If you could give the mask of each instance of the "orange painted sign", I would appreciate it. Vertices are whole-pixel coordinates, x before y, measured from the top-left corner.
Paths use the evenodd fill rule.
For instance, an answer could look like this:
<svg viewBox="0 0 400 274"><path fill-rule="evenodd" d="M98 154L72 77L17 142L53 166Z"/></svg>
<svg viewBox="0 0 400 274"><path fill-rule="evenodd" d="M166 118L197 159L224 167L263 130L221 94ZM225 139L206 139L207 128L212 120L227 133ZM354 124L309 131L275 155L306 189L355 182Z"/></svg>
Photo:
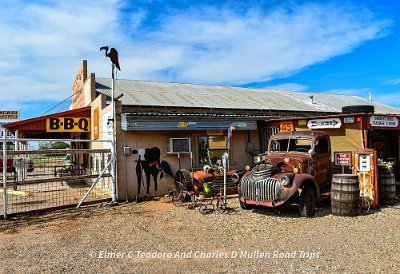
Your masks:
<svg viewBox="0 0 400 274"><path fill-rule="evenodd" d="M94 108L93 115L93 121L94 125L93 130L93 138L96 139L94 140L99 139L99 110L97 107L95 110Z"/></svg>
<svg viewBox="0 0 400 274"><path fill-rule="evenodd" d="M283 132L289 132L294 131L294 126L292 121L282 121L284 122L280 122L280 131Z"/></svg>

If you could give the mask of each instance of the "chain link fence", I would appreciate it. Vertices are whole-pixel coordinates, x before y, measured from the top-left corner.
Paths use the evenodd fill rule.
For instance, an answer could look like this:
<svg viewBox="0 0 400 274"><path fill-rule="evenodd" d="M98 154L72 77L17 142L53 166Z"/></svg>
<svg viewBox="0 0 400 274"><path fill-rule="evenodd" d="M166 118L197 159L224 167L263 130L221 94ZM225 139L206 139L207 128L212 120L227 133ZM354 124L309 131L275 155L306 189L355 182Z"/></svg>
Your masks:
<svg viewBox="0 0 400 274"><path fill-rule="evenodd" d="M2 150L3 154L0 160L0 170L3 175L0 179L0 194L1 214L5 217L9 214L14 214L18 213L77 205L82 199L89 189L93 188L84 202L91 202L107 200L111 198L112 191L111 146L110 141L66 140L58 141L19 139L9 139L2 142Z"/></svg>

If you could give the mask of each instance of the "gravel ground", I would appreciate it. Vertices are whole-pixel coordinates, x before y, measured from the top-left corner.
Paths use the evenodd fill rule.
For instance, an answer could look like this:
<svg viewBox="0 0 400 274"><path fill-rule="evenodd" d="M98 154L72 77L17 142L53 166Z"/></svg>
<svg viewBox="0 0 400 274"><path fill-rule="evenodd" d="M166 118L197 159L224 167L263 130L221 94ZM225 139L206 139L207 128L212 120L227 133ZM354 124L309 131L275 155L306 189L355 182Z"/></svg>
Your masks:
<svg viewBox="0 0 400 274"><path fill-rule="evenodd" d="M329 201L319 206L316 217L308 219L299 217L297 207L287 206L277 209L259 209L247 211L240 209L237 198L228 199L230 210L226 213L215 213L203 215L197 210L190 210L184 207L175 207L166 197L156 201L119 204L115 206L103 205L90 206L80 209L61 210L45 214L15 217L9 220L0 221L0 268L3 273L58 273L62 272L83 273L274 273L300 272L313 273L319 272L338 273L400 273L400 203L374 211L367 215L355 217L346 217L334 216L330 213Z"/></svg>

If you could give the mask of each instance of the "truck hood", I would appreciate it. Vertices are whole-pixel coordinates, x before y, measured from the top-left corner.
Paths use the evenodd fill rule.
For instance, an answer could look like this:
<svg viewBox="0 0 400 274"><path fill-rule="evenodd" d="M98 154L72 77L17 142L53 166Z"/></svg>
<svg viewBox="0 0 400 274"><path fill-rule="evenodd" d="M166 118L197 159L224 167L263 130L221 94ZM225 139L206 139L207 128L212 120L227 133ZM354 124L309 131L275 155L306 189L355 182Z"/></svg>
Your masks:
<svg viewBox="0 0 400 274"><path fill-rule="evenodd" d="M274 169L275 168L280 168L282 172L286 172L293 171L293 168L297 167L301 170L303 170L307 165L308 167L309 163L312 159L312 158L309 154L298 152L275 152L267 155L266 160L268 162L272 164Z"/></svg>

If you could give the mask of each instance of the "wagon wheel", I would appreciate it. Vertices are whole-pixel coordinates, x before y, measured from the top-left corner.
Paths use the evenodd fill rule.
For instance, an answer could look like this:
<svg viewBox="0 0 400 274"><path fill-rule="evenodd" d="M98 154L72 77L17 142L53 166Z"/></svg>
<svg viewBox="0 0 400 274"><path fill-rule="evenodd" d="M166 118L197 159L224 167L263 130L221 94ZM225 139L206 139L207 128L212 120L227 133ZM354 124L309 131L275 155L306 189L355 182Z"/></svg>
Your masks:
<svg viewBox="0 0 400 274"><path fill-rule="evenodd" d="M179 170L178 170L175 176L175 186L177 191L179 191L179 188L182 187L184 191L193 191L193 186L192 179L191 175L189 171L185 169L181 169Z"/></svg>
<svg viewBox="0 0 400 274"><path fill-rule="evenodd" d="M187 184L188 180L187 177L191 178L190 177L190 173L186 170L178 170L178 171L175 176L175 188L174 192L172 196L172 203L177 206L180 206L188 198L187 191Z"/></svg>

